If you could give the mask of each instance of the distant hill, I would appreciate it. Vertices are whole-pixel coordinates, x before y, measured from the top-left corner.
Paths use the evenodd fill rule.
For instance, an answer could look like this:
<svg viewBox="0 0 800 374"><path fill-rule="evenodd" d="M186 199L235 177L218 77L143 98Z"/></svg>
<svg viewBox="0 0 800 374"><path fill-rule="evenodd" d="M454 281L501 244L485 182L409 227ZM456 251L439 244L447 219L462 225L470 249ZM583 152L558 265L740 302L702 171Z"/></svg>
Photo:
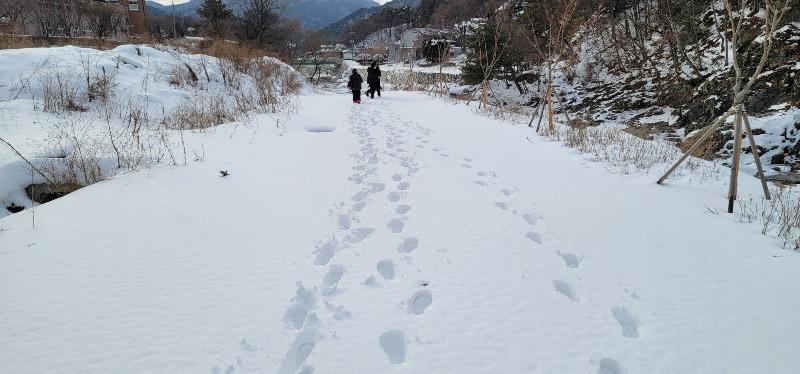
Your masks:
<svg viewBox="0 0 800 374"><path fill-rule="evenodd" d="M420 5L421 0L394 0L380 6L367 8L362 8L355 11L337 21L330 24L323 30L337 36L341 35L351 26L356 23L388 9L393 8L399 8L408 7L415 8Z"/></svg>
<svg viewBox="0 0 800 374"><path fill-rule="evenodd" d="M305 27L311 29L320 29L360 9L377 7L378 3L371 0L289 0L285 9L284 16L298 21ZM196 11L201 5L203 0L192 0L187 3L179 4L174 7L176 15L192 17L197 17ZM172 5L166 6L150 1L147 4L149 12L153 15L172 15ZM238 0L223 0L231 9L235 11Z"/></svg>

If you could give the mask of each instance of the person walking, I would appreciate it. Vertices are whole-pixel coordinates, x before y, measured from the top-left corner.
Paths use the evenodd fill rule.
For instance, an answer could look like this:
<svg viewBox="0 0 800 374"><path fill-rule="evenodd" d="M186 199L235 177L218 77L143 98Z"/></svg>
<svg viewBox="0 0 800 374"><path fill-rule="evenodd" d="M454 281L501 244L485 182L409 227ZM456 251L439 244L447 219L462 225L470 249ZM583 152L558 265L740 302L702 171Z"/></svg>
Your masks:
<svg viewBox="0 0 800 374"><path fill-rule="evenodd" d="M353 69L349 79L347 87L352 92L353 96L353 104L361 104L361 91L362 87L363 79L356 69Z"/></svg>
<svg viewBox="0 0 800 374"><path fill-rule="evenodd" d="M379 66L376 62L373 62L366 72L368 72L367 81L369 88L367 92L367 96L374 98L376 91L379 97L381 96L381 89L380 82L381 72Z"/></svg>

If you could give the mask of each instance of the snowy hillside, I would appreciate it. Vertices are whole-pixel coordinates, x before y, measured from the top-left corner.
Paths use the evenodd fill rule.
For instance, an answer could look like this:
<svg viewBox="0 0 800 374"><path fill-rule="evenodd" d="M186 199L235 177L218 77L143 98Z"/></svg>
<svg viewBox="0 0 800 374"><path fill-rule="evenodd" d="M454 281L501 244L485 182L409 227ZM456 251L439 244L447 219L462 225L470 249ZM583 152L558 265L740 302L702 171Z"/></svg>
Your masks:
<svg viewBox="0 0 800 374"><path fill-rule="evenodd" d="M202 129L234 121L245 125L259 114L285 112L291 108L295 91L303 87L302 78L291 68L275 59L233 60L202 55L184 54L172 49L125 45L108 51L71 47L10 50L0 50L0 136L37 167L36 172L5 143L0 148L0 218L10 213L5 208L12 205L28 208L33 204L23 190L31 184L45 183L84 186L104 179L118 172L140 169L155 163L184 163L185 159L202 158L202 150L187 149L180 145L182 130Z"/></svg>
<svg viewBox="0 0 800 374"><path fill-rule="evenodd" d="M125 45L110 51L70 48L0 50L0 137L21 154L0 143L0 361L9 373L328 373L604 373L796 373L800 367L796 345L800 331L800 282L795 281L800 263L800 190L776 187L771 202L760 200L761 186L746 166L740 179L738 214L725 215L728 169L719 163L692 158L663 187L654 180L682 153L666 141L646 141L611 126L577 128L561 125L548 137L527 126L530 116L498 108L481 111L472 103L419 93L385 90L382 97L354 106L344 89L312 90L292 68L271 58L210 57L159 47ZM25 188L52 182L37 194L71 193L41 205L31 200ZM780 136L780 122L766 119L775 126L761 136Z"/></svg>

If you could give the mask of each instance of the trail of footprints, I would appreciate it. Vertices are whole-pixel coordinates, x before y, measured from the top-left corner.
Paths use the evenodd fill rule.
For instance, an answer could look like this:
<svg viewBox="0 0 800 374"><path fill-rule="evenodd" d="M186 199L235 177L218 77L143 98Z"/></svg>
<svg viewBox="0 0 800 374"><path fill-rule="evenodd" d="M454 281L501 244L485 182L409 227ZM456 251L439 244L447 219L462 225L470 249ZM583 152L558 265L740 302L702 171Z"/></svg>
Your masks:
<svg viewBox="0 0 800 374"><path fill-rule="evenodd" d="M346 291L338 286L347 269L344 265L334 263L336 254L368 239L377 231L375 227L359 225L358 215L368 204L381 196L392 204L395 217L385 223L385 230L399 235L395 256L407 256L416 250L421 243L415 236L403 236L411 206L401 203L413 185L406 179L420 170L412 155L406 148L411 146L407 140L411 123L403 121L389 109L384 111L396 121L379 121L377 114L367 111L361 115L352 114L350 131L359 139L360 151L351 155L355 162L349 181L362 188L347 201L338 204L333 215L338 230L313 251L314 265L328 268L318 286L309 290L298 281L296 293L285 313L284 320L288 329L298 331L287 352L279 373L311 373L314 369L305 362L313 351L320 336L321 322L317 312L322 305L334 319L348 318L349 312L343 305L335 305L336 294ZM406 363L409 340L403 330L389 330L377 337L377 343L385 353L390 364ZM406 301L407 313L414 315L423 315L433 302L433 295L427 288L416 292ZM386 258L377 262L374 269L383 281L393 281L397 279L398 268L396 259ZM376 181L379 167L394 160L405 172L391 174L391 181ZM382 127L386 134L386 148L381 154L376 146L377 138L370 134L370 128ZM415 148L424 149L424 135L430 135L430 130L416 126ZM378 283L375 276L369 276L362 284L371 285ZM392 125L399 122L403 124L402 129Z"/></svg>
<svg viewBox="0 0 800 374"><path fill-rule="evenodd" d="M638 318L624 305L611 308L610 313L620 327L622 336L626 338L638 338L640 325ZM472 158L467 157L460 159L460 166L468 170L477 170L473 175L477 177L472 181L475 185L485 188L489 188L494 180L499 180L499 175L495 172L476 169ZM534 213L519 213L509 201L502 199L494 202L494 206L502 211L509 212L521 218L525 224L531 227L538 227L541 217ZM554 279L552 285L554 290L572 302L580 302L580 298L576 286L571 282L561 279ZM621 374L623 370L618 362L608 357L600 359L598 366L598 372L604 374ZM566 268L576 270L580 268L583 258L580 254L556 252L562 259ZM526 231L524 237L539 245L543 244L544 240L541 234L535 231ZM506 188L500 188L498 196L509 198L516 194L516 189ZM416 310L418 305L420 309L425 305L424 296L421 301L409 300L409 311ZM443 157L451 157L443 148L432 148L431 151ZM635 299L640 298L635 293L625 290L628 295Z"/></svg>
<svg viewBox="0 0 800 374"><path fill-rule="evenodd" d="M349 129L359 140L360 152L352 155L356 162L349 180L363 188L349 200L338 205L340 212L334 214L338 231L315 248L314 265L328 267L317 288L308 289L298 281L296 293L285 313L284 318L288 329L298 331L280 369L280 374L299 373L310 374L314 368L305 363L317 345L321 323L316 311L320 302L335 320L348 318L350 313L344 306L334 304L336 294L344 291L339 288L339 283L347 270L344 265L332 263L337 253L368 239L377 229L369 226L357 226L357 216L371 201L382 196L393 206L396 216L385 223L385 230L399 235L395 256L408 256L420 247L420 242L415 236L405 236L406 223L411 206L402 203L412 186L407 177L413 176L420 169L408 147L425 150L431 130L417 126L413 130L420 133L409 143L411 123L403 120L389 108L381 108L394 121L379 121L376 113L367 110L365 115L351 115L350 122L354 125ZM517 192L514 188L500 188L498 194L502 199L492 202L496 208L519 217L524 225L530 228L523 236L538 246L545 242L541 234L533 229L539 226L541 218L537 213L519 213L509 201ZM409 339L403 330L394 329L383 332L376 340L390 364L402 364L407 361ZM434 154L457 163L463 168L473 173L473 183L481 188L490 188L493 182L501 180L496 172L477 169L471 157L454 158L442 148L428 148ZM610 314L620 326L622 336L626 338L639 338L640 322L626 306L611 307ZM430 284L426 281L404 303L408 314L422 317L433 304L434 294L426 287ZM390 257L377 261L374 269L380 279L385 282L398 280L398 262ZM554 290L573 302L581 301L577 288L573 283L563 279L554 279L552 285ZM406 173L392 173L390 181L375 181L379 168L393 159ZM584 259L579 254L555 252L563 261L566 269L574 271L579 270ZM617 374L624 372L619 363L611 358L602 358L598 363L598 373ZM386 132L386 148L380 155L376 146L377 138L370 134L370 128L382 127ZM379 283L374 274L363 280L363 285L370 286ZM403 128L392 125L399 122ZM632 297L639 298L633 292Z"/></svg>

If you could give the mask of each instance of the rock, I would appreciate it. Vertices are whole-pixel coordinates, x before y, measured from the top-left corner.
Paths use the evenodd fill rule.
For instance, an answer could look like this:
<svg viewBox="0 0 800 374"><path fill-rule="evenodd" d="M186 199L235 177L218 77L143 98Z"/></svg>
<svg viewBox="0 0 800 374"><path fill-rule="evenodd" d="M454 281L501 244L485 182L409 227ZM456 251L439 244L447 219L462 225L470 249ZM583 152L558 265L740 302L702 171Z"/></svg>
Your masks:
<svg viewBox="0 0 800 374"><path fill-rule="evenodd" d="M32 201L43 204L64 196L83 187L77 184L69 183L54 185L44 183L42 184L32 184L24 188L27 195Z"/></svg>
<svg viewBox="0 0 800 374"><path fill-rule="evenodd" d="M782 172L766 176L766 180L786 185L791 185L800 184L800 173Z"/></svg>

